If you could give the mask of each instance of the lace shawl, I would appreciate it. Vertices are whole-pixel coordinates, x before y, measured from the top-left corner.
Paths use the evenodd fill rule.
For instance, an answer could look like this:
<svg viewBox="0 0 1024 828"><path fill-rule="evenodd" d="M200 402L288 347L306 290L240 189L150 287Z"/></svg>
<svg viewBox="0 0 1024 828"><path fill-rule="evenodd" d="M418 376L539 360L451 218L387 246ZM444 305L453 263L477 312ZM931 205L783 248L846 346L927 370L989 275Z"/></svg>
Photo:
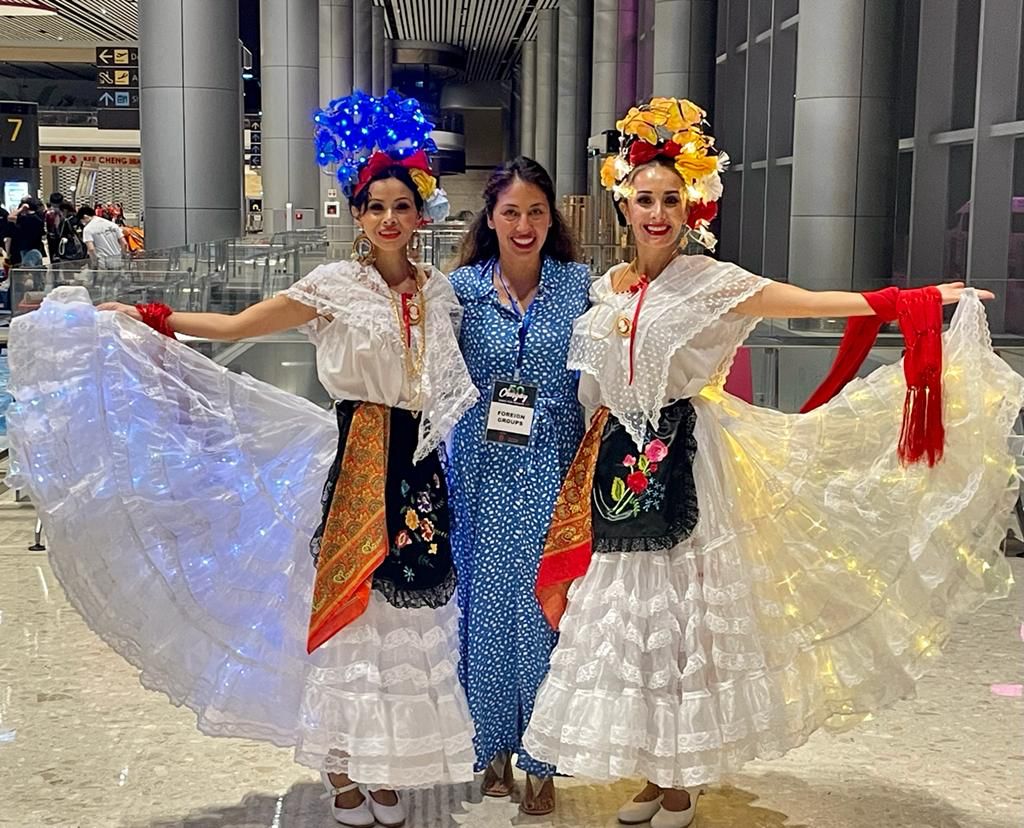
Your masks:
<svg viewBox="0 0 1024 828"><path fill-rule="evenodd" d="M426 348L420 386L419 400L422 412L414 461L418 462L436 448L462 416L476 401L478 394L462 358L457 339L461 316L461 308L446 275L431 267L423 290L426 306ZM390 289L375 268L352 261L341 261L320 265L281 294L315 308L321 316L341 321L344 328L357 329L380 346L382 354L403 352L402 333L387 293ZM311 339L316 345L322 332L327 336L325 319L315 319L306 329Z"/></svg>
<svg viewBox="0 0 1024 828"><path fill-rule="evenodd" d="M625 313L631 320L636 298L612 292L610 271L594 283L591 290L592 308L576 321L570 345L568 367L593 377L600 387L601 399L638 445L642 444L647 424L657 429L661 408L673 397L668 386L671 362L682 348L717 324L721 334L713 350L715 361L708 374L713 384L723 384L737 349L760 320L754 317L723 318L735 307L770 284L770 280L748 272L733 263L720 262L704 256L679 256L650 285L638 320L634 352L634 379L629 384L629 341L615 332L616 319Z"/></svg>

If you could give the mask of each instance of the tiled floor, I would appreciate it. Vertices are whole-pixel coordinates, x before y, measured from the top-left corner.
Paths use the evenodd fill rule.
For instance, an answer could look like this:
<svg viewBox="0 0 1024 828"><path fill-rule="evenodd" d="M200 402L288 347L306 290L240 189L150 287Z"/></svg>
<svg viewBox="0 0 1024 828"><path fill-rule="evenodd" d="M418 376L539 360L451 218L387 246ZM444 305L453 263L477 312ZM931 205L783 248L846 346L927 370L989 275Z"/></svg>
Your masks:
<svg viewBox="0 0 1024 828"><path fill-rule="evenodd" d="M133 670L92 634L68 603L43 554L28 552L33 526L32 511L5 501L0 504L0 825L21 828L43 826L201 828L326 828L333 825L313 774L293 764L287 752L255 743L205 738L196 731L190 712L171 707L162 696L140 688ZM817 734L808 745L775 763L756 763L701 800L696 828L926 828L1018 828L1024 824L1024 697L994 693L992 684L1013 695L1024 679L1019 590L1010 600L990 605L960 627L938 671L921 684L918 699L902 703L855 732L838 737ZM635 790L635 781L601 788L561 779L557 814L546 818L523 818L506 800L481 801L473 786L412 796L410 828L470 826L613 826L615 807Z"/></svg>

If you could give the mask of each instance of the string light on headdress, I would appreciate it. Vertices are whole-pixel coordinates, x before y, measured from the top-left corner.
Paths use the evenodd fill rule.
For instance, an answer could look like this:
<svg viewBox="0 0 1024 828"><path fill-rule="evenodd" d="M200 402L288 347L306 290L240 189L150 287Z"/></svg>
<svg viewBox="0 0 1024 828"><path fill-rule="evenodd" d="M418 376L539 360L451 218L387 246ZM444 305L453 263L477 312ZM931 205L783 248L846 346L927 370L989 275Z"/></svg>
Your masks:
<svg viewBox="0 0 1024 828"><path fill-rule="evenodd" d="M672 160L676 171L682 179L688 203L687 240L695 240L709 250L713 250L717 242L710 230L710 223L717 214L717 203L723 192L720 174L728 164L728 154L714 150L714 137L702 129L707 126L705 111L689 100L666 97L656 97L644 104L632 108L616 125L620 135L620 149L617 154L608 156L602 165L601 178L603 186L611 191L616 202L631 197L635 191L628 181L636 168L660 157Z"/></svg>
<svg viewBox="0 0 1024 828"><path fill-rule="evenodd" d="M349 96L332 100L314 114L314 142L316 158L319 165L335 175L345 196L351 199L376 171L396 164L407 168L424 202L424 213L431 221L440 221L447 215L448 199L431 171L427 154L438 150L430 135L434 125L424 117L417 100L404 97L392 88L380 99L357 90Z"/></svg>

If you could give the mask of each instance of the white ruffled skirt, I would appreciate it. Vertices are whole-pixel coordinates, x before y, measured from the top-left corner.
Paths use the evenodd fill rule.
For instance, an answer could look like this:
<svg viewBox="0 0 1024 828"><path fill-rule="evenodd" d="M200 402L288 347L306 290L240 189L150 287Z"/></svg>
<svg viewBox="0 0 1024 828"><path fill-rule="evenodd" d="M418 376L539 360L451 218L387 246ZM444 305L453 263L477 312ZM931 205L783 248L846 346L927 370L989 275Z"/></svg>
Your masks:
<svg viewBox="0 0 1024 828"><path fill-rule="evenodd" d="M803 743L818 727L848 728L880 708L912 694L915 682L938 656L953 622L989 598L1005 596L1011 579L999 547L1008 529L1018 488L1009 434L1024 400L1024 380L992 352L983 307L974 296L963 299L944 342L945 457L937 466L900 467L896 450L905 390L901 365L885 367L849 385L832 403L806 415L788 415L752 406L711 389L696 399L698 450L693 468L701 515L693 536L670 551L594 554L588 572L572 586L550 672L539 692L523 743L533 756L557 766L559 772L602 780L642 775L664 788L709 784L754 758L771 759Z"/></svg>
<svg viewBox="0 0 1024 828"><path fill-rule="evenodd" d="M335 417L304 400L243 375L230 373L192 350L121 315L95 311L82 291L58 288L38 311L15 319L10 336L11 391L16 400L8 414L12 462L9 483L29 492L43 522L52 567L77 611L109 645L139 669L142 684L195 711L198 728L205 734L255 739L294 749L297 762L312 768L347 772L355 780L375 787L413 787L469 781L473 776L473 725L458 677L457 602L443 608L395 609L375 592L365 613L310 656L305 652L314 569L308 543L321 518L321 491L337 445Z"/></svg>

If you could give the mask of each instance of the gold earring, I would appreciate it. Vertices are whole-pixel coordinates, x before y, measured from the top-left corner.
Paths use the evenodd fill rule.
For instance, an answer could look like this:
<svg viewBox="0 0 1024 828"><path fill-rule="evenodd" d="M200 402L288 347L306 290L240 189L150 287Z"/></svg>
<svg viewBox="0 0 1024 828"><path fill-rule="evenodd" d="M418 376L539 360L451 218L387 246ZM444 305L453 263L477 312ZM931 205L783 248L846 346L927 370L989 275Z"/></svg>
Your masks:
<svg viewBox="0 0 1024 828"><path fill-rule="evenodd" d="M363 264L369 264L373 262L374 258L373 254L374 248L372 243L364 231L362 229L353 241L351 258Z"/></svg>

